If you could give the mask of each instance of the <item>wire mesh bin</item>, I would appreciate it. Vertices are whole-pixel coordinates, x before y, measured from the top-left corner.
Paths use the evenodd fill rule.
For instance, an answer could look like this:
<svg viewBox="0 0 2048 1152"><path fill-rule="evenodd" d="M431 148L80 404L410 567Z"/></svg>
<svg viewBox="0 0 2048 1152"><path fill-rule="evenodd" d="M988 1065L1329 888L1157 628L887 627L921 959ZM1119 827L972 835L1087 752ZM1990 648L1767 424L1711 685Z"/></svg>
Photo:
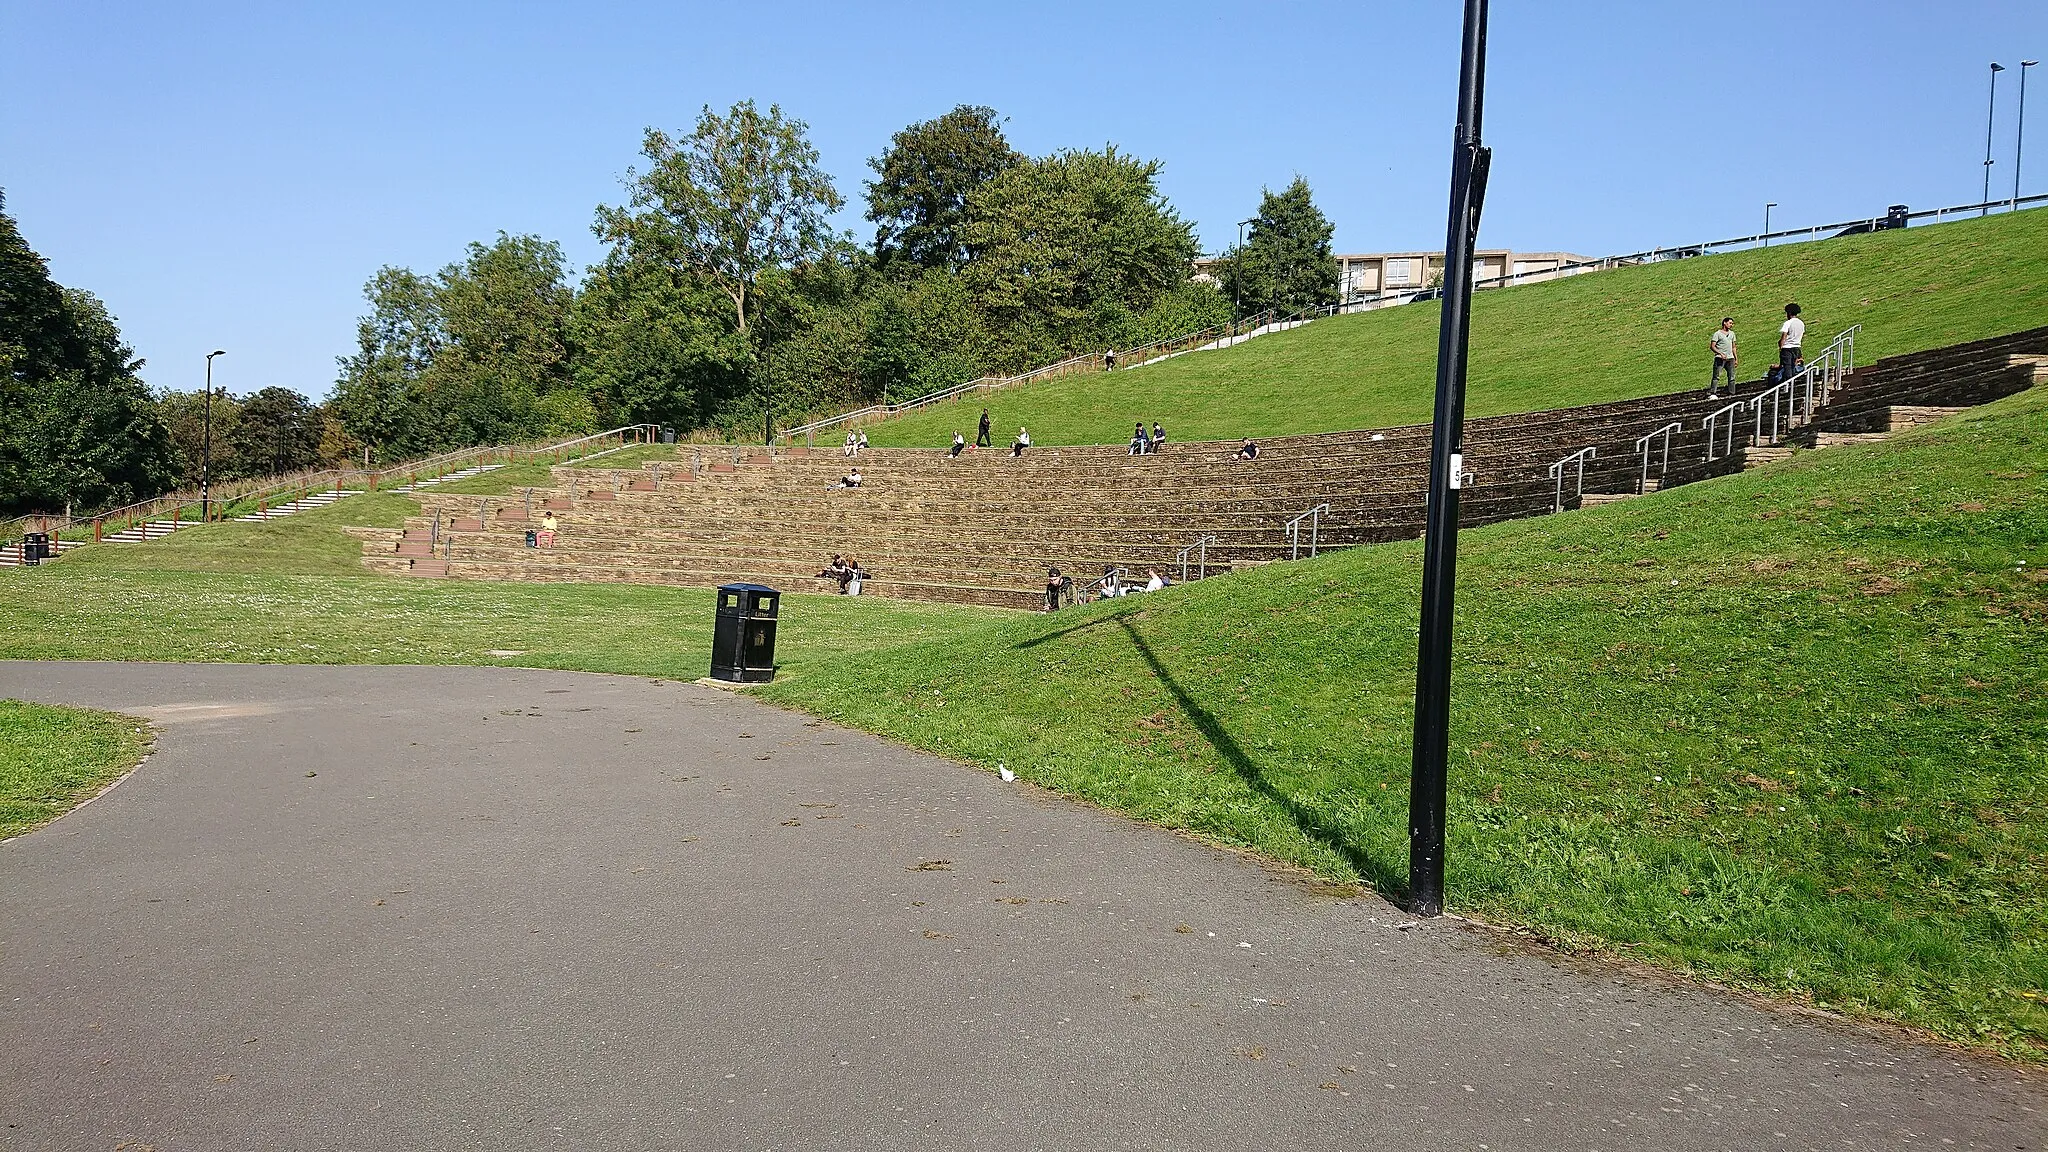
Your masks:
<svg viewBox="0 0 2048 1152"><path fill-rule="evenodd" d="M719 586L715 621L711 673L711 678L739 683L759 683L773 680L775 640L780 594L778 590L758 584L735 583Z"/></svg>

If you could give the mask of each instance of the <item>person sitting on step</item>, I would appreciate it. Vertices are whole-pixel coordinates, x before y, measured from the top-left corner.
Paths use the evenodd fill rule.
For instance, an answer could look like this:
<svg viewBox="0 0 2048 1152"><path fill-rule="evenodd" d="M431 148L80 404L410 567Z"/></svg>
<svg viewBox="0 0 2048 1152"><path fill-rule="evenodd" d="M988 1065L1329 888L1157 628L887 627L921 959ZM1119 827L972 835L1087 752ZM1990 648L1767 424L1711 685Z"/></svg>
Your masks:
<svg viewBox="0 0 2048 1152"><path fill-rule="evenodd" d="M1116 598L1124 595L1124 589L1121 583L1119 570L1113 565L1106 566L1104 575L1099 585L1101 598L1106 599Z"/></svg>
<svg viewBox="0 0 2048 1152"><path fill-rule="evenodd" d="M854 432L850 431L846 434L843 447L844 455L849 458L853 457L857 450L857 439Z"/></svg>
<svg viewBox="0 0 2048 1152"><path fill-rule="evenodd" d="M966 443L964 437L957 429L954 434L949 455L954 458L959 457L964 449Z"/></svg>
<svg viewBox="0 0 2048 1152"><path fill-rule="evenodd" d="M1246 438L1234 458L1241 461L1248 461L1255 460L1258 456L1260 451L1259 447L1252 439Z"/></svg>
<svg viewBox="0 0 2048 1152"><path fill-rule="evenodd" d="M833 579L837 584L837 594L846 594L852 576L852 570L840 554L834 554L826 568L819 573L818 577Z"/></svg>
<svg viewBox="0 0 2048 1152"><path fill-rule="evenodd" d="M858 467L854 465L833 487L844 489L860 488L863 477Z"/></svg>
<svg viewBox="0 0 2048 1152"><path fill-rule="evenodd" d="M1167 440L1162 427L1156 420L1152 426L1151 436L1146 449L1147 453L1157 453Z"/></svg>
<svg viewBox="0 0 2048 1152"><path fill-rule="evenodd" d="M863 429L858 435L856 443L856 453L867 450L869 446L867 435Z"/></svg>
<svg viewBox="0 0 2048 1152"><path fill-rule="evenodd" d="M1158 591L1167 587L1168 583L1156 569L1148 569L1148 578L1143 591L1150 592Z"/></svg>
<svg viewBox="0 0 2048 1152"><path fill-rule="evenodd" d="M551 548L554 542L558 526L558 522L552 511L544 513L541 530L538 535L537 541L540 547Z"/></svg>
<svg viewBox="0 0 2048 1152"><path fill-rule="evenodd" d="M1144 453L1147 449L1149 441L1143 422L1139 421L1135 424L1134 433L1129 445L1128 455L1139 455Z"/></svg>
<svg viewBox="0 0 2048 1152"><path fill-rule="evenodd" d="M1024 454L1024 450L1030 446L1030 439L1026 428L1021 427L1016 439L1013 443L1012 454L1014 458L1020 457Z"/></svg>

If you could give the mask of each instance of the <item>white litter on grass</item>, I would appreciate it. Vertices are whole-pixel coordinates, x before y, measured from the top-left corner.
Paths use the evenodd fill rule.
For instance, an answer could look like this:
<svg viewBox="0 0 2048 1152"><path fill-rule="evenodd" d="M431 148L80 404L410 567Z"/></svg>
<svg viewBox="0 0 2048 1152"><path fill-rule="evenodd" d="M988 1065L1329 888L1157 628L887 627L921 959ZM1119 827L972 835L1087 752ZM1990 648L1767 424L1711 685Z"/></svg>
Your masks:
<svg viewBox="0 0 2048 1152"><path fill-rule="evenodd" d="M1395 925L1397 930L1406 931L1418 926L1419 921L1409 921Z"/></svg>
<svg viewBox="0 0 2048 1152"><path fill-rule="evenodd" d="M1003 763L999 762L998 773L1001 780L1005 782L1013 782L1016 777L1014 771L1010 770Z"/></svg>
<svg viewBox="0 0 2048 1152"><path fill-rule="evenodd" d="M487 650L487 654L493 657L500 658L511 657L526 654L526 650L495 649Z"/></svg>
<svg viewBox="0 0 2048 1152"><path fill-rule="evenodd" d="M1240 948L1250 948L1253 946L1248 942L1239 942L1236 946Z"/></svg>

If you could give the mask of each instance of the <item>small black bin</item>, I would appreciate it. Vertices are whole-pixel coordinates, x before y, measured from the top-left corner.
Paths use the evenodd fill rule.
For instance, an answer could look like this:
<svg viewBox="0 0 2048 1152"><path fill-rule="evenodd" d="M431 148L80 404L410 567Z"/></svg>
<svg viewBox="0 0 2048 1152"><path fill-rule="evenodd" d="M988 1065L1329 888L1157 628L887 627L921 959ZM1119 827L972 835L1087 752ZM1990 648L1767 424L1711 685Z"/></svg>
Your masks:
<svg viewBox="0 0 2048 1152"><path fill-rule="evenodd" d="M48 534L41 532L25 533L21 547L21 562L25 565L37 565L52 555Z"/></svg>
<svg viewBox="0 0 2048 1152"><path fill-rule="evenodd" d="M778 590L758 584L735 583L719 586L718 591L711 670L711 678L740 683L767 682L773 679L775 635L780 595Z"/></svg>

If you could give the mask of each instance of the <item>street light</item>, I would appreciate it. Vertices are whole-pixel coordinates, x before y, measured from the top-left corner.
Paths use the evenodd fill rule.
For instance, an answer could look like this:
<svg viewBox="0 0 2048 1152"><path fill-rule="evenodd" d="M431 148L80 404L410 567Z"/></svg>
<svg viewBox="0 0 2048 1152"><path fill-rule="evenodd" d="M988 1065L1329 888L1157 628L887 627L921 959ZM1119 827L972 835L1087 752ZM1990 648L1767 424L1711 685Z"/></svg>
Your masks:
<svg viewBox="0 0 2048 1152"><path fill-rule="evenodd" d="M2020 65L2021 70L2019 102L2019 117L2016 132L2013 205L2015 211L2020 197L2020 165L2023 146L2025 97L2027 70L2039 63L2035 60L2021 60Z"/></svg>
<svg viewBox="0 0 2048 1152"><path fill-rule="evenodd" d="M1989 191L1989 180L1993 163L1992 152L1992 136L1995 107L1996 76L2004 70L2003 66L1995 62L1990 62L1990 94L1987 109L1987 126L1986 153L1984 165L1983 192L1979 216L1988 215Z"/></svg>
<svg viewBox="0 0 2048 1152"><path fill-rule="evenodd" d="M1764 229L1763 246L1768 247L1770 238L1770 219L1772 209L1779 205L1775 202L1768 202L1765 207L1764 220Z"/></svg>
<svg viewBox="0 0 2048 1152"><path fill-rule="evenodd" d="M1233 256L1234 316L1235 320L1242 320L1241 304L1242 280L1244 272L1244 228L1248 225L1256 222L1257 217L1238 222L1238 244Z"/></svg>
<svg viewBox="0 0 2048 1152"><path fill-rule="evenodd" d="M216 350L206 355L205 394L203 404L203 443L201 476L202 524L209 519L210 503L210 414L213 391L211 383L211 366L214 358L225 354L225 350Z"/></svg>

